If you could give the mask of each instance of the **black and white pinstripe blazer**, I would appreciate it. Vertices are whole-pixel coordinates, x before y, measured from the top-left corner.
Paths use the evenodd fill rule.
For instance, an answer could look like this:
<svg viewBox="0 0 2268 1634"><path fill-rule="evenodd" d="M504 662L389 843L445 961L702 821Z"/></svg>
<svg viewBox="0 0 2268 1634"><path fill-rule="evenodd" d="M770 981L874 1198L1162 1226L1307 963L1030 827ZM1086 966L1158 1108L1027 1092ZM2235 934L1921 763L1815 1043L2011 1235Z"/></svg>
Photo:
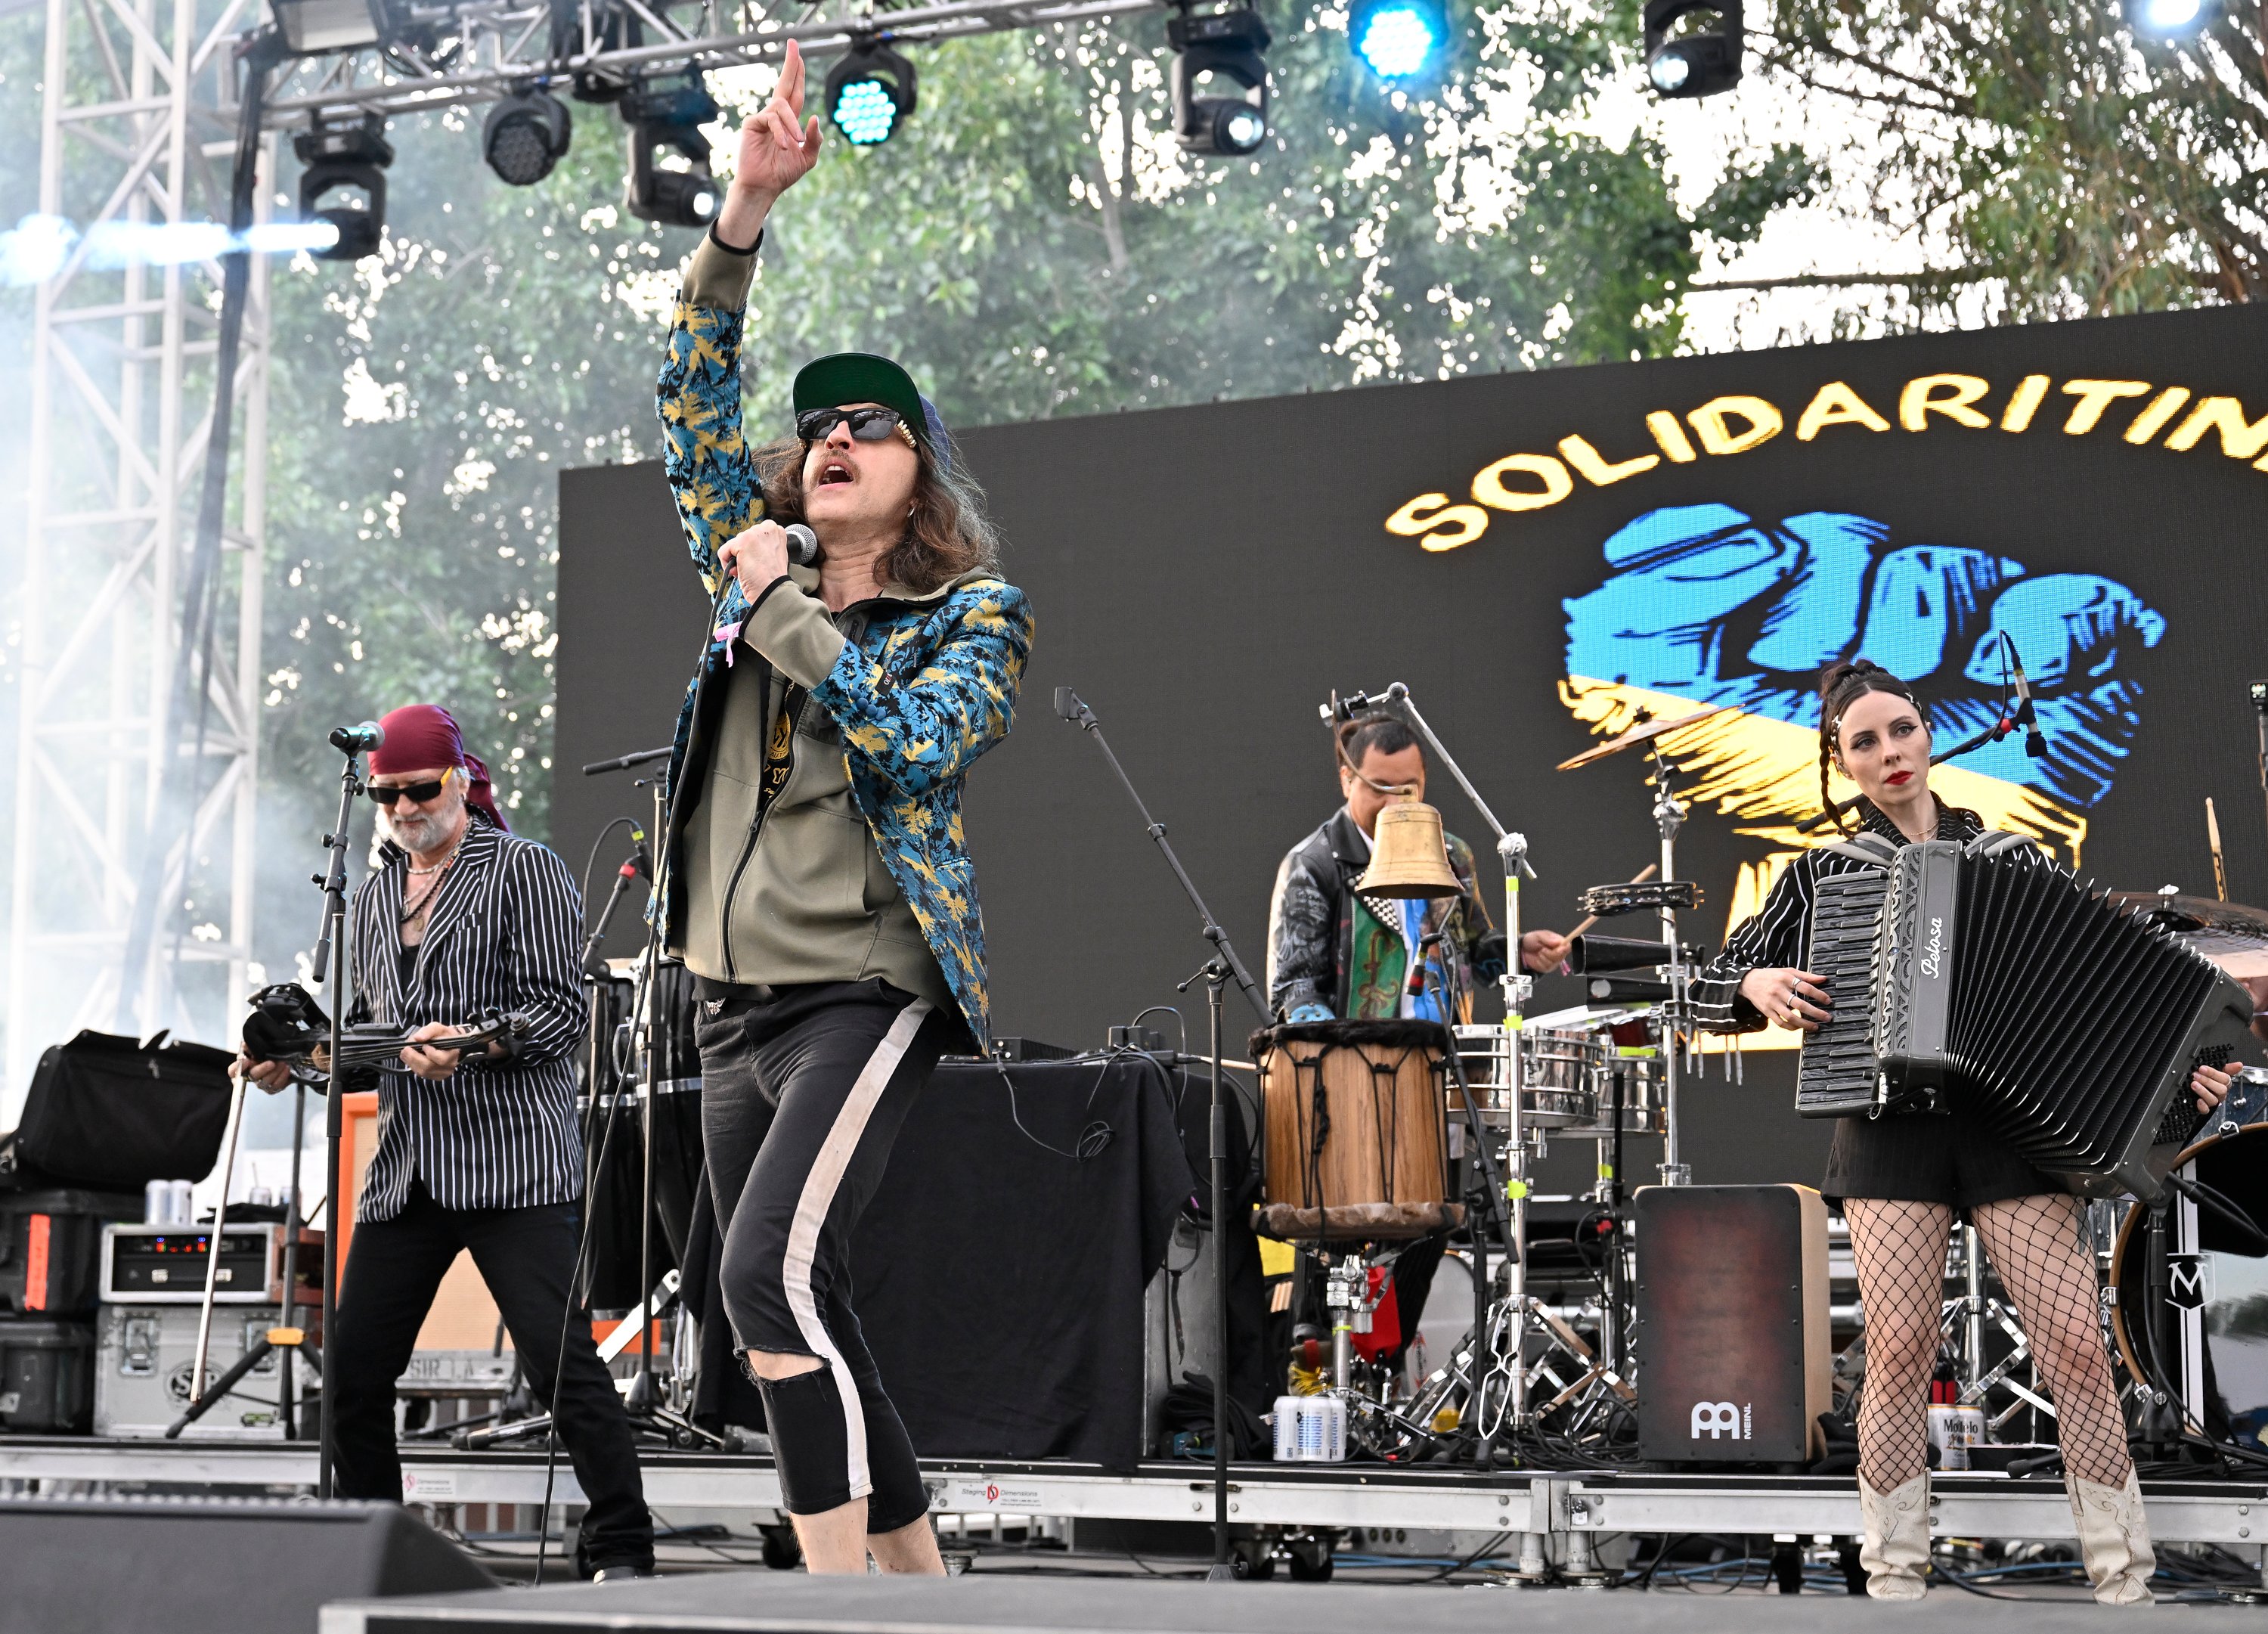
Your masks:
<svg viewBox="0 0 2268 1634"><path fill-rule="evenodd" d="M1720 954L1695 975L1689 990L1695 1019L1701 1030L1717 1033L1750 1032L1764 1028L1768 1019L1738 991L1749 970L1761 968L1804 968L1809 955L1812 910L1818 878L1865 866L1861 862L1826 849L1814 849L1798 857L1779 877L1763 908L1732 931ZM1977 813L1940 802L1937 839L1967 843L1984 831ZM1895 824L1868 800L1859 807L1859 828L1902 848L1909 842Z"/></svg>
<svg viewBox="0 0 2268 1634"><path fill-rule="evenodd" d="M398 1064L379 1072L379 1138L357 1210L358 1221L382 1221L398 1215L416 1180L441 1206L460 1209L520 1207L573 1201L583 1189L582 1149L576 1112L575 1053L587 1023L587 1005L578 956L583 915L578 892L563 860L541 843L512 836L475 817L443 882L404 991L399 967L399 927L409 859L393 846L355 897L354 946L355 1016L409 1028L431 1022L461 1025L490 1009L524 1013L532 1024L513 1057L501 1060L469 1051L452 1078L438 1082L421 1079Z"/></svg>

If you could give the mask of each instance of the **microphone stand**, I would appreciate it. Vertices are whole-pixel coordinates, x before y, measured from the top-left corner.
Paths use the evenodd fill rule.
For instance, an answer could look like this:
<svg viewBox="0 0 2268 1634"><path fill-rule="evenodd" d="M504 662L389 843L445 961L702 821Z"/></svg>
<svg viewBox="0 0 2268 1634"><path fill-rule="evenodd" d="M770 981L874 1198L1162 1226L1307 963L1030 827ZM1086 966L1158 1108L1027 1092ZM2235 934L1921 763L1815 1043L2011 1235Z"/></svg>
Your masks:
<svg viewBox="0 0 2268 1634"><path fill-rule="evenodd" d="M1321 707L1327 724L1375 708L1403 719L1439 759L1494 835L1506 881L1506 968L1500 984L1506 1008L1503 1061L1506 1071L1506 1165L1503 1190L1510 1203L1506 1245L1506 1299L1509 1307L1506 1422L1515 1435L1527 1427L1526 1337L1528 1321L1525 1259L1528 1184L1527 1134L1522 1115L1522 1020L1535 985L1521 964L1521 878L1537 879L1528 861L1526 835L1506 830L1417 707L1407 686L1396 681L1379 695L1358 693ZM1523 1576L1541 1574L1541 1536L1526 1533L1521 1570ZM1476 1378L1493 1358L1490 1334L1476 1332ZM1476 1461L1483 1468L1493 1468L1493 1439L1484 1431ZM1485 1271L1485 1243L1477 1221L1473 1227L1476 1265ZM1675 829L1665 832L1665 853Z"/></svg>
<svg viewBox="0 0 2268 1634"><path fill-rule="evenodd" d="M1102 733L1098 718L1070 688L1058 688L1056 696L1057 712L1094 739L1143 820L1145 833L1155 843L1200 918L1202 937L1214 948L1214 955L1201 970L1176 986L1182 992L1200 979L1206 983L1211 1034L1209 1207L1211 1221L1217 1320L1213 1401L1214 1432L1213 1505L1214 1557L1207 1580L1232 1580L1228 1526L1228 1440L1229 1292L1227 1238L1227 1131L1223 1071L1223 997L1226 983L1233 978L1264 1027L1273 1020L1257 987L1168 842L1166 827L1154 819Z"/></svg>
<svg viewBox="0 0 2268 1634"><path fill-rule="evenodd" d="M320 933L311 962L315 981L330 983L328 1059L331 1070L326 1098L326 1150L321 1319L324 1347L329 1346L335 1324L339 1250L337 1208L342 1137L342 1086L339 1070L347 997L347 943L350 931L346 880L349 834L355 800L364 792L359 747L345 749L337 822L323 842L331 857L326 875L313 876L324 896ZM334 1406L326 1389L319 1416L317 1498L332 1498L335 1447ZM298 1234L296 1184L299 1137L294 1130L294 1196L284 1251L284 1326L290 1326L295 1286ZM288 1371L291 1363L288 1351L280 1365Z"/></svg>

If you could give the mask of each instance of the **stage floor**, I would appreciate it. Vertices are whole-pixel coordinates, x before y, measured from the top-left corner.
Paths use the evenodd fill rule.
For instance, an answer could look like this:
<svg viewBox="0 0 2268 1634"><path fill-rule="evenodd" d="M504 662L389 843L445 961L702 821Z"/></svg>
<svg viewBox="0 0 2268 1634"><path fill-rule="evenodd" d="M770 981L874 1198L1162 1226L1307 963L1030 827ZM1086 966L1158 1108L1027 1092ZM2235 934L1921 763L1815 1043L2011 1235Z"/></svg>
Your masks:
<svg viewBox="0 0 2268 1634"><path fill-rule="evenodd" d="M1592 1534L1854 1535L1860 1527L1854 1480L1847 1476L1451 1470L1254 1463L1232 1466L1230 1517L1238 1525L1288 1528L1385 1527L1476 1533ZM1064 1462L924 1461L935 1513L1204 1522L1211 1514L1209 1465L1147 1462L1129 1474ZM199 1490L312 1488L315 1452L306 1444L98 1440L89 1438L0 1438L0 1481L71 1481ZM1941 1475L1933 1484L1934 1530L1940 1536L2069 1540L2073 1529L2060 1480ZM2169 1542L2223 1543L2252 1558L2268 1541L2268 1483L2151 1482L2144 1486L2154 1536ZM545 1457L535 1452L405 1448L404 1498L422 1504L539 1504L544 1492ZM655 1509L775 1510L781 1496L768 1457L648 1452L642 1460L646 1491ZM557 1462L555 1503L583 1501L564 1458Z"/></svg>
<svg viewBox="0 0 2268 1634"><path fill-rule="evenodd" d="M2097 1630L2113 1615L2087 1600L2008 1600L1987 1610L1973 1595L1942 1586L1918 1604L1887 1604L1849 1596L1647 1593L1549 1594L1497 1586L1414 1592L1382 1586L1059 1580L863 1579L737 1572L598 1586L580 1586L336 1604L322 1609L320 1634L535 1634L535 1630L634 1630L666 1634L959 1634L962 1630L1025 1630L1032 1634L1462 1634L1515 1625L1525 1634L1590 1634L1609 1623L1621 1634L1793 1634L1887 1623L1909 1630L1970 1630L1986 1615L2007 1634L2056 1634ZM2257 1607L2183 1607L2196 1614L2258 1626Z"/></svg>

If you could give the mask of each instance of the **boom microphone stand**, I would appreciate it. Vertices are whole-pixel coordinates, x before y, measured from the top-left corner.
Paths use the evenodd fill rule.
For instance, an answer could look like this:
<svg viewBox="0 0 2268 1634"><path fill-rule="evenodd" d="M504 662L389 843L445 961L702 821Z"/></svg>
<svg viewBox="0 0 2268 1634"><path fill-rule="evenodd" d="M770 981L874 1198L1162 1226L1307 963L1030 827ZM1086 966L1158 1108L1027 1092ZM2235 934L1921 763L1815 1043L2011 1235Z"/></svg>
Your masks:
<svg viewBox="0 0 2268 1634"><path fill-rule="evenodd" d="M1215 953L1203 969L1178 986L1183 991L1199 979L1206 983L1211 1027L1210 1149L1209 1207L1211 1219L1217 1315L1217 1354L1214 1373L1214 1557L1208 1580L1231 1579L1228 1528L1228 1438L1227 1375L1229 1362L1227 1218L1227 1127L1223 1090L1222 1007L1224 984L1233 977L1264 1026L1273 1019L1258 989L1167 839L1167 829L1151 813L1102 733L1098 718L1070 688L1057 688L1055 697L1057 713L1093 737L1144 821L1145 833L1154 841L1200 918L1203 936Z"/></svg>
<svg viewBox="0 0 2268 1634"><path fill-rule="evenodd" d="M1521 1021L1535 985L1521 964L1521 877L1537 878L1528 861L1526 835L1506 829L1418 709L1407 686L1397 681L1378 695L1355 693L1321 708L1325 722L1332 725L1368 710L1380 710L1403 719L1425 741L1494 835L1506 880L1506 966L1501 986L1506 1008L1506 1167L1503 1189L1511 1204L1506 1248L1511 1364L1507 1370L1506 1421L1515 1432L1524 1428L1528 1412L1525 1342L1528 1323L1525 1256L1528 1184L1527 1148L1521 1104ZM1488 1335L1476 1330L1476 1379L1484 1374ZM1491 1461L1492 1439L1484 1429L1480 1456L1484 1468ZM1474 1244L1476 1263L1484 1266L1485 1252L1476 1226Z"/></svg>
<svg viewBox="0 0 2268 1634"><path fill-rule="evenodd" d="M343 753L338 821L322 842L331 856L326 874L313 877L324 896L320 933L310 962L315 981L330 983L328 1059L333 1070L327 1093L324 1226L321 1314L324 1345L328 1346L335 1326L339 1247L337 1211L342 1137L342 1091L339 1074L346 1003L349 906L346 881L349 835L355 801L364 791L360 755L383 743L383 733L374 722L333 731L328 740ZM334 1403L326 1387L319 1417L318 1498L332 1498L335 1441ZM296 1270L297 1219L293 1218L286 1240L284 1323L289 1326ZM213 1253L217 1259L218 1238L216 1233Z"/></svg>

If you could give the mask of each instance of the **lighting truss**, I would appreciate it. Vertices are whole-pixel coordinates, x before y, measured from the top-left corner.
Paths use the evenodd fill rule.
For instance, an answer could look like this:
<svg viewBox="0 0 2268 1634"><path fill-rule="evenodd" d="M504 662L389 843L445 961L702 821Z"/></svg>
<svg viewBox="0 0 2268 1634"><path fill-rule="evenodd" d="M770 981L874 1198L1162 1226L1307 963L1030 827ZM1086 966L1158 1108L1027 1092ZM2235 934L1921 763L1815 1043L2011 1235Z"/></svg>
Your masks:
<svg viewBox="0 0 2268 1634"><path fill-rule="evenodd" d="M107 267L92 252L105 227L144 234L225 219L236 129L217 106L234 98L232 45L261 19L254 0L48 0L39 209L79 224L86 235L35 294L22 645L0 1128L11 1123L40 1050L83 1027L230 1038L247 982L253 932L265 475L268 257L254 255L234 394L243 428L225 533L204 696L178 697L173 687L213 396L219 265L210 258ZM139 968L125 969L136 897L151 878L166 913ZM275 187L272 138L262 156L255 220L263 222ZM179 809L161 813L158 793L170 767L186 795Z"/></svg>
<svg viewBox="0 0 2268 1634"><path fill-rule="evenodd" d="M1162 10L1166 0L949 0L877 11L863 4L826 0L816 9L789 4L741 11L742 28L720 27L712 7L645 4L644 0L584 0L572 36L587 45L556 55L554 8L521 0L464 0L464 4L389 5L396 44L304 60L279 75L267 108L269 128L289 128L313 113L350 109L399 114L489 101L531 81L624 80L689 67L710 70L776 61L793 39L809 60L841 55L885 19L893 43L920 43ZM404 34L446 42L442 53L399 41ZM637 37L635 46L607 42Z"/></svg>

